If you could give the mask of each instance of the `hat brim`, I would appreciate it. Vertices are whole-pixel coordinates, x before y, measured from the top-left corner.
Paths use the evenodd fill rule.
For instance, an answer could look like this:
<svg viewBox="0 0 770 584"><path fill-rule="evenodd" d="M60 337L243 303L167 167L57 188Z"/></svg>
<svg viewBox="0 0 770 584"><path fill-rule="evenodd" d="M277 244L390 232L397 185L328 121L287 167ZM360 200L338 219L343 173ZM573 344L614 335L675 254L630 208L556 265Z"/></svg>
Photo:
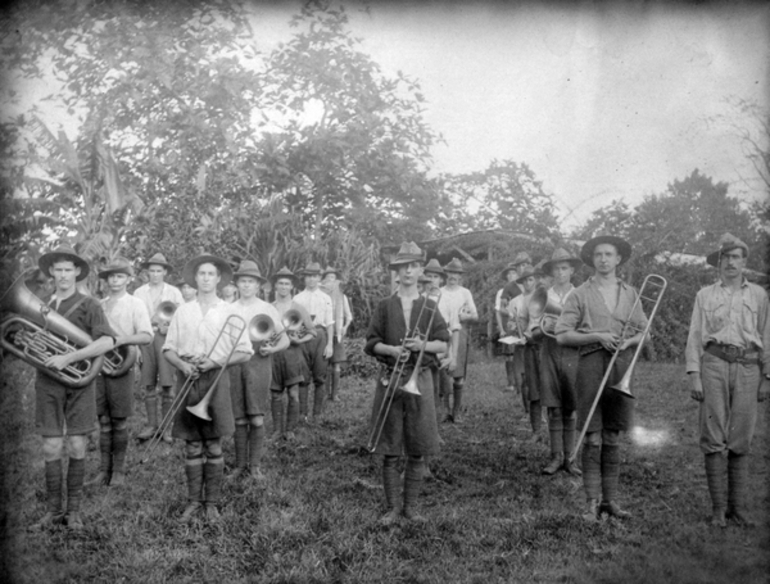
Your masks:
<svg viewBox="0 0 770 584"><path fill-rule="evenodd" d="M131 277L135 276L132 269L123 267L119 267L117 268L107 269L103 270L98 273L98 277L101 279L106 279L112 274L117 273L121 273Z"/></svg>
<svg viewBox="0 0 770 584"><path fill-rule="evenodd" d="M80 268L80 274L75 278L78 282L86 279L90 271L89 264L81 257L72 253L61 251L54 251L42 255L38 261L38 266L43 273L47 276L51 276L50 270L57 259L64 259L68 261L72 261L76 267Z"/></svg>
<svg viewBox="0 0 770 584"><path fill-rule="evenodd" d="M161 266L165 268L169 274L174 271L173 267L169 264L164 262L154 261L147 261L140 264L140 269L144 270L148 270L150 266L155 265Z"/></svg>
<svg viewBox="0 0 770 584"><path fill-rule="evenodd" d="M210 255L202 255L188 261L183 270L184 282L197 290L197 284L195 281L195 277L198 267L204 263L210 263L216 266L220 273L220 281L217 287L219 290L231 282L233 274L232 267L224 259Z"/></svg>
<svg viewBox="0 0 770 584"><path fill-rule="evenodd" d="M748 257L748 248L741 245L735 245L735 246L718 250L709 254L706 259L707 264L717 268L719 267L719 261L722 254L726 252L731 251L734 249L743 249L745 257Z"/></svg>
<svg viewBox="0 0 770 584"><path fill-rule="evenodd" d="M585 263L580 258L574 257L560 259L554 260L550 260L544 263L542 267L542 271L547 275L551 275L551 272L554 266L559 263L564 262L570 263L571 266L576 270Z"/></svg>
<svg viewBox="0 0 770 584"><path fill-rule="evenodd" d="M260 274L253 272L235 272L232 277L233 283L237 283L238 278L243 277L250 277L258 280L263 284L267 282L267 279Z"/></svg>
<svg viewBox="0 0 770 584"><path fill-rule="evenodd" d="M399 266L405 265L414 262L418 262L424 264L425 260L423 256L411 256L409 257L397 258L389 263L389 268L393 270L397 270Z"/></svg>
<svg viewBox="0 0 770 584"><path fill-rule="evenodd" d="M618 253L622 258L618 265L622 265L628 261L632 254L632 250L631 245L620 237L609 235L602 235L594 238L585 243L582 248L580 253L580 257L583 262L590 267L594 267L593 260L593 252L596 246L603 244L611 244L617 249Z"/></svg>
<svg viewBox="0 0 770 584"><path fill-rule="evenodd" d="M523 283L525 280L531 277L534 278L538 276L538 272L528 272L520 276L516 279L516 283L519 284Z"/></svg>

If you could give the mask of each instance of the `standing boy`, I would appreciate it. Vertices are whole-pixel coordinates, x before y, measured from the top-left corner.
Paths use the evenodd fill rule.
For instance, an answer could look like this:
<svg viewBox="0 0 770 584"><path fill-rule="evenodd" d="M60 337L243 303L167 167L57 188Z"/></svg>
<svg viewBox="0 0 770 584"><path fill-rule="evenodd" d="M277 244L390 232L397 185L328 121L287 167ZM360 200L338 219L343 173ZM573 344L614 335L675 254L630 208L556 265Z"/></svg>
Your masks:
<svg viewBox="0 0 770 584"><path fill-rule="evenodd" d="M337 397L340 383L342 364L348 362L343 340L352 321L352 314L348 297L341 291L341 273L335 268L330 266L325 269L321 286L330 295L333 305L334 326L333 345L333 353L331 358L332 372L332 379L329 401L337 401Z"/></svg>
<svg viewBox="0 0 770 584"><path fill-rule="evenodd" d="M134 368L130 367L121 377L109 377L102 374L97 378L97 414L100 426L100 472L87 484L119 486L125 483L125 461L128 444L128 419L133 413L133 392L135 380ZM127 286L133 276L132 266L127 259L118 257L103 270L99 272L99 278L107 281L108 296L100 302L112 329L124 339L124 344L148 345L152 340L152 325L144 303L127 292Z"/></svg>
<svg viewBox="0 0 770 584"><path fill-rule="evenodd" d="M387 511L380 521L385 525L391 525L401 515L412 521L424 521L415 508L424 472L424 457L437 455L439 444L430 366L436 354L446 352L449 335L443 318L432 302L421 297L417 289L417 282L424 265L424 253L413 243L403 243L390 268L398 272L399 285L395 294L379 303L372 318L367 334L366 353L376 357L384 363L383 375L378 378L373 408L372 423L376 422L393 368L402 361L402 349L409 355L403 378L408 380L416 362L418 353L424 349L425 353L416 380L420 395L409 394L398 387L383 427L380 440L375 446L374 453L383 455L383 482ZM402 453L407 456L402 504L399 496L400 484L397 462ZM412 334L417 326L425 339L404 340ZM432 324L428 331L429 314L431 307L435 312ZM426 311L421 310L427 301Z"/></svg>

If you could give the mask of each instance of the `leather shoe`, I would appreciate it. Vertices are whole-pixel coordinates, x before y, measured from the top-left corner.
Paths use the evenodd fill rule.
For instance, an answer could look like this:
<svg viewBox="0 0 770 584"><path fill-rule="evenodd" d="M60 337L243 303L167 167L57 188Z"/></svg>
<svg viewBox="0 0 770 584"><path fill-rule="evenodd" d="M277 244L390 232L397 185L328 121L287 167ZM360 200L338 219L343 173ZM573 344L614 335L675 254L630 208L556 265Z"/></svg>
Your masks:
<svg viewBox="0 0 770 584"><path fill-rule="evenodd" d="M591 499L587 501L586 511L582 515L583 520L589 523L594 523L598 522L599 518L599 505L597 499Z"/></svg>
<svg viewBox="0 0 770 584"><path fill-rule="evenodd" d="M111 481L109 475L101 471L95 476L95 477L85 482L84 485L85 487L98 486L105 486L109 485Z"/></svg>
<svg viewBox="0 0 770 584"><path fill-rule="evenodd" d="M214 503L206 503L205 508L206 518L208 522L212 523L216 523L221 519L221 515Z"/></svg>
<svg viewBox="0 0 770 584"><path fill-rule="evenodd" d="M81 516L79 512L71 512L66 515L66 524L68 529L75 530L81 530L85 528L84 523Z"/></svg>
<svg viewBox="0 0 770 584"><path fill-rule="evenodd" d="M125 484L125 474L121 472L114 472L109 484L112 486L121 486Z"/></svg>
<svg viewBox="0 0 770 584"><path fill-rule="evenodd" d="M402 512L403 517L409 521L415 523L427 523L427 519L415 510L408 507L405 507Z"/></svg>
<svg viewBox="0 0 770 584"><path fill-rule="evenodd" d="M756 526L756 523L750 518L749 514L741 509L735 507L728 510L725 516L725 518L735 523L739 526L743 527L752 528ZM712 523L713 525L713 518Z"/></svg>
<svg viewBox="0 0 770 584"><path fill-rule="evenodd" d="M190 523L197 512L202 508L202 504L196 501L188 503L182 514L180 518L180 523Z"/></svg>
<svg viewBox="0 0 770 584"><path fill-rule="evenodd" d="M37 531L64 524L65 514L62 512L53 513L55 512L47 511L41 519L29 527L29 531Z"/></svg>
<svg viewBox="0 0 770 584"><path fill-rule="evenodd" d="M567 461L565 460L563 468L568 473L573 476L579 477L583 474L577 465L576 461Z"/></svg>
<svg viewBox="0 0 770 584"><path fill-rule="evenodd" d="M727 527L727 523L726 516L724 508L718 508L713 510L713 513L708 523L713 527L718 527L723 528Z"/></svg>
<svg viewBox="0 0 770 584"><path fill-rule="evenodd" d="M631 513L627 511L623 510L613 501L603 501L600 507L600 512L604 512L611 516L621 519L629 518L631 517Z"/></svg>
<svg viewBox="0 0 770 584"><path fill-rule="evenodd" d="M136 438L141 441L148 440L152 439L155 435L158 429L157 427L147 426L142 429L142 431L138 434L137 434Z"/></svg>
<svg viewBox="0 0 770 584"><path fill-rule="evenodd" d="M378 523L383 526L387 527L391 526L397 522L399 517L399 509L394 508L386 512L383 516L379 518Z"/></svg>
<svg viewBox="0 0 770 584"><path fill-rule="evenodd" d="M554 475L562 466L564 462L562 453L553 453L548 465L543 468L541 472L544 475Z"/></svg>

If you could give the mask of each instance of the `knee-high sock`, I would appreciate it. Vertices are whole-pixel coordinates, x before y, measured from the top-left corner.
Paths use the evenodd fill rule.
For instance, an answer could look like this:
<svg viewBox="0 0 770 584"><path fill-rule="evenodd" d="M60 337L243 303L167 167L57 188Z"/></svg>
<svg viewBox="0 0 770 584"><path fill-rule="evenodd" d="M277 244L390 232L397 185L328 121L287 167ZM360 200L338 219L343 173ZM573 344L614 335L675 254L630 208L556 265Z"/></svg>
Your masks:
<svg viewBox="0 0 770 584"><path fill-rule="evenodd" d="M516 378L514 364L512 359L506 359L505 361L506 377L508 385L512 387L516 387Z"/></svg>
<svg viewBox="0 0 770 584"><path fill-rule="evenodd" d="M339 390L341 374L340 367L337 365L333 367L332 374L332 380L330 394L329 398L333 399L335 398Z"/></svg>
<svg viewBox="0 0 770 584"><path fill-rule="evenodd" d="M100 430L99 440L100 458L100 471L107 477L109 477L112 471L113 453L113 428L102 426Z"/></svg>
<svg viewBox="0 0 770 584"><path fill-rule="evenodd" d="M205 499L206 503L218 503L221 498L224 466L224 459L221 457L207 458L203 468L203 476L205 487Z"/></svg>
<svg viewBox="0 0 770 584"><path fill-rule="evenodd" d="M234 440L235 448L235 468L243 468L247 466L249 441L249 424L236 424Z"/></svg>
<svg viewBox="0 0 770 584"><path fill-rule="evenodd" d="M453 395L454 399L453 406L453 416L462 413L462 405L463 389L463 385L455 382L453 384Z"/></svg>
<svg viewBox="0 0 770 584"><path fill-rule="evenodd" d="M271 411L273 423L273 434L278 435L282 435L284 432L284 421L283 394L276 392L271 392Z"/></svg>
<svg viewBox="0 0 770 584"><path fill-rule="evenodd" d="M615 501L617 498L620 462L620 451L618 445L611 445L604 443L601 447L601 474L602 492L603 500L607 502Z"/></svg>
<svg viewBox="0 0 770 584"><path fill-rule="evenodd" d="M715 512L720 511L724 512L727 506L727 480L726 482L727 461L721 452L716 453L710 453L704 455L707 484L712 504L712 508Z"/></svg>
<svg viewBox="0 0 770 584"><path fill-rule="evenodd" d="M577 420L574 412L562 417L563 425L563 448L566 456L570 456L575 447L576 439L576 430Z"/></svg>
<svg viewBox="0 0 770 584"><path fill-rule="evenodd" d="M326 388L324 383L316 384L314 390L313 416L318 417L322 415L324 407L324 403L326 399Z"/></svg>
<svg viewBox="0 0 770 584"><path fill-rule="evenodd" d="M147 420L148 426L154 428L158 428L158 412L157 408L158 402L157 397L154 393L154 387L153 390L153 394L145 396L145 405L147 416Z"/></svg>
<svg viewBox="0 0 770 584"><path fill-rule="evenodd" d="M47 497L47 507L49 512L58 515L62 513L62 487L63 483L62 468L62 460L59 459L45 462L45 477Z"/></svg>
<svg viewBox="0 0 770 584"><path fill-rule="evenodd" d="M287 432L293 431L296 427L298 421L299 415L300 405L298 400L293 399L289 396L287 407L287 421L286 428Z"/></svg>
<svg viewBox="0 0 770 584"><path fill-rule="evenodd" d="M203 502L203 473L204 459L201 455L191 458L187 458L185 462L185 472L187 480L188 494L188 500L191 502Z"/></svg>
<svg viewBox="0 0 770 584"><path fill-rule="evenodd" d="M301 384L299 387L299 410L300 416L308 416L309 384Z"/></svg>
<svg viewBox="0 0 770 584"><path fill-rule="evenodd" d="M554 456L564 452L564 438L563 440L564 429L563 420L560 408L548 408L548 425L550 441L551 452ZM551 410L557 410L555 412Z"/></svg>
<svg viewBox="0 0 770 584"><path fill-rule="evenodd" d="M727 460L728 482L727 501L729 510L747 511L748 497L748 457L744 455L737 455L730 451Z"/></svg>
<svg viewBox="0 0 770 584"><path fill-rule="evenodd" d="M253 468L258 468L260 465L264 449L265 425L260 425L258 426L250 426L249 435L249 465Z"/></svg>
<svg viewBox="0 0 770 584"><path fill-rule="evenodd" d="M422 458L418 458L408 457L406 463L404 485L404 512L414 511L416 506L424 473L424 462Z"/></svg>
<svg viewBox="0 0 770 584"><path fill-rule="evenodd" d="M534 401L531 401L529 405L529 413L531 425L533 432L535 433L539 432L542 426L542 411L541 402L538 400Z"/></svg>
<svg viewBox="0 0 770 584"><path fill-rule="evenodd" d="M174 395L169 391L164 391L161 398L161 408L162 418L165 418L174 400ZM172 424L167 427L171 428L173 424Z"/></svg>
<svg viewBox="0 0 770 584"><path fill-rule="evenodd" d="M78 459L70 458L67 473L67 497L68 495L67 512L70 513L79 512L82 498L83 487L84 481L85 459Z"/></svg>
<svg viewBox="0 0 770 584"><path fill-rule="evenodd" d="M397 467L397 462L398 458L393 456L385 456L383 460L382 475L386 506L389 511L399 506L400 500L399 494L400 488L400 479Z"/></svg>
<svg viewBox="0 0 770 584"><path fill-rule="evenodd" d="M112 437L112 473L125 473L125 462L129 440L128 429L125 425L122 427L117 427L113 426Z"/></svg>
<svg viewBox="0 0 770 584"><path fill-rule="evenodd" d="M583 447L582 455L583 477L583 485L587 500L596 500L600 499L602 478L601 475L601 446L586 443Z"/></svg>

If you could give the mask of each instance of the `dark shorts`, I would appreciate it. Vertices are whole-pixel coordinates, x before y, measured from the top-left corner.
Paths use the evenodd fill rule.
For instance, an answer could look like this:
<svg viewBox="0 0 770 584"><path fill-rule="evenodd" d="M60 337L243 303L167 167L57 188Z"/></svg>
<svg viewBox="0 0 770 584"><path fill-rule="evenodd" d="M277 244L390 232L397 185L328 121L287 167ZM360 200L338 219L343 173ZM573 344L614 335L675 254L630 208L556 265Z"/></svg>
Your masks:
<svg viewBox="0 0 770 584"><path fill-rule="evenodd" d="M421 395L417 396L400 391L395 395L388 415L385 422L380 440L375 450L376 454L399 456L403 454L410 456L433 456L439 453L438 431L433 390L433 378L429 368L423 368L418 375L417 384ZM384 368L377 383L370 428L370 432L374 424L384 398L390 373Z"/></svg>
<svg viewBox="0 0 770 584"><path fill-rule="evenodd" d="M528 344L522 347L524 369L525 387L528 401L532 402L541 400L540 389L541 385L540 374L540 348L539 344Z"/></svg>
<svg viewBox="0 0 770 584"><path fill-rule="evenodd" d="M280 391L288 387L305 382L309 382L311 378L311 374L305 358L304 352L301 345L290 345L288 348L273 355L273 366L271 390L276 391Z"/></svg>
<svg viewBox="0 0 770 584"><path fill-rule="evenodd" d="M109 377L102 375L98 376L96 382L96 392L97 414L99 417L106 416L113 418L129 418L133 413L133 392L135 380L135 375L132 367L126 374L119 377Z"/></svg>
<svg viewBox="0 0 770 584"><path fill-rule="evenodd" d="M611 386L621 380L633 356L634 348L629 348L622 352L616 360L600 400L588 426L588 432L597 432L603 429L617 431L630 431L633 421L634 399L612 389ZM603 349L580 355L576 383L578 404L578 423L580 427L584 425L612 355Z"/></svg>
<svg viewBox="0 0 770 584"><path fill-rule="evenodd" d="M311 373L313 384L320 385L326 382L328 363L324 356L324 351L326 346L327 340L326 330L321 327L316 327L317 337L302 345L306 361Z"/></svg>
<svg viewBox="0 0 770 584"><path fill-rule="evenodd" d="M35 384L36 404L36 414L35 421L37 433L44 437L55 437L67 435L85 435L90 433L94 430L97 418L96 411L95 381L85 387L76 389L69 388L40 372L37 372Z"/></svg>
<svg viewBox="0 0 770 584"><path fill-rule="evenodd" d="M573 347L559 345L555 339L546 336L540 343L540 396L542 406L546 407L563 408L570 411L575 411L577 402L576 381L578 362L578 350Z"/></svg>
<svg viewBox="0 0 770 584"><path fill-rule="evenodd" d="M192 383L188 394L174 421L172 436L179 439L195 441L229 437L234 431L234 421L231 400L229 372L225 371L221 376L208 408L208 412L213 421L206 421L189 412L186 407L192 405L197 405L207 392L220 370L214 369L204 373ZM184 383L186 378L181 372L177 372L177 393Z"/></svg>
<svg viewBox="0 0 770 584"><path fill-rule="evenodd" d="M175 378L176 370L167 360L163 354L162 347L166 339L165 335L155 333L152 343L140 346L142 354L142 361L140 383L143 388L150 387L156 387L156 384L162 387L172 387L175 383Z"/></svg>
<svg viewBox="0 0 770 584"><path fill-rule="evenodd" d="M337 364L347 362L347 353L343 342L339 342L336 338L333 341L333 354L331 358L331 364Z"/></svg>
<svg viewBox="0 0 770 584"><path fill-rule="evenodd" d="M229 367L231 397L234 417L236 419L265 414L268 408L269 394L272 380L273 356L269 355L264 357L255 352L248 362L234 365Z"/></svg>

